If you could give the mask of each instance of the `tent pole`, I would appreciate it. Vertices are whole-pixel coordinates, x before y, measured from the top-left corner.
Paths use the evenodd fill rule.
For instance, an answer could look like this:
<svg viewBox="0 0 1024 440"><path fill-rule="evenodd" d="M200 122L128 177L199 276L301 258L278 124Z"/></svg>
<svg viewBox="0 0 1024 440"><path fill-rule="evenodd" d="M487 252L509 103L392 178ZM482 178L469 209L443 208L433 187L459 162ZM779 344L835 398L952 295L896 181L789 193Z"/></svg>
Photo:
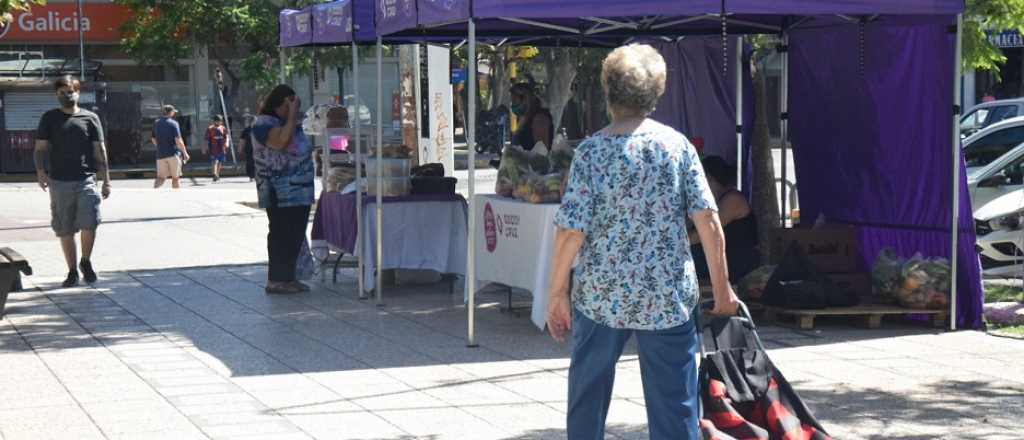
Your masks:
<svg viewBox="0 0 1024 440"><path fill-rule="evenodd" d="M383 285L383 225L382 221L383 213L383 177L382 173L383 155L383 87L382 80L383 72L382 61L383 55L382 38L378 35L376 49L377 77L377 109L376 132L377 150L376 154L377 164L376 191L376 304L379 308L384 306L382 295Z"/></svg>
<svg viewBox="0 0 1024 440"><path fill-rule="evenodd" d="M736 96L735 102L736 110L737 163L737 177L736 184L738 189L742 192L743 188L744 165L743 136L743 70L742 66L743 58L743 36L736 37L736 60L735 64Z"/></svg>
<svg viewBox="0 0 1024 440"><path fill-rule="evenodd" d="M477 47L475 22L471 17L468 22L468 85L467 89L468 99L468 122L465 128L468 152L468 222L467 226L468 242L465 292L468 292L467 317L468 322L467 337L467 347L477 347L475 331L475 295L476 291L475 266L476 217L475 206L475 145L477 77L476 52Z"/></svg>
<svg viewBox="0 0 1024 440"><path fill-rule="evenodd" d="M781 213L780 219L782 228L787 228L787 204L788 200L787 196L788 172L788 117L789 75L789 58L788 54L789 36L785 32L782 36L782 42L778 49L781 56L780 101L780 128L781 150L781 191L780 193Z"/></svg>
<svg viewBox="0 0 1024 440"><path fill-rule="evenodd" d="M958 271L958 253L960 202L960 171L961 156L960 125L959 120L961 112L962 36L963 18L962 14L957 14L956 34L954 58L953 97L954 108L952 126L952 185L951 254L950 263L951 267L950 294L950 316L949 320L950 330L957 331L957 307L958 293L957 289Z"/></svg>
<svg viewBox="0 0 1024 440"><path fill-rule="evenodd" d="M349 114L350 122L354 120L356 176L356 192L357 238L355 251L357 258L357 275L358 295L360 299L366 299L364 279L364 253L360 247L364 245L363 239L364 235L363 214L362 170L361 139L360 124L361 126L360 109L359 75L358 46L353 38L352 47L352 68L355 116ZM344 90L341 90L342 98L342 104L344 107Z"/></svg>

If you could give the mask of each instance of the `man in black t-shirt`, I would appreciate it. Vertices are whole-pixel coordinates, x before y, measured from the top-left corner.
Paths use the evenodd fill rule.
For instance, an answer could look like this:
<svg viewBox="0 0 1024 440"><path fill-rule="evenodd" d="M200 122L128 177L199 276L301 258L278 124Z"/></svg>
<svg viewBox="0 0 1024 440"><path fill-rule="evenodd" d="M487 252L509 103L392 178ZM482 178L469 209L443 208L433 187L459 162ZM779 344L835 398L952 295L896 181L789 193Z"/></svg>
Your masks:
<svg viewBox="0 0 1024 440"><path fill-rule="evenodd" d="M55 80L54 86L61 107L47 112L41 117L37 131L34 154L38 183L44 191L49 191L51 201L52 227L59 238L69 271L63 287L78 285L80 268L86 282L93 283L97 277L91 263L91 256L96 236L96 230L101 220L99 208L102 199L109 197L111 188L103 131L97 114L78 107L81 85L79 81L68 75ZM77 232L81 232L82 260L77 262L75 236ZM96 175L103 181L101 189L97 192ZM49 170L43 166L48 163Z"/></svg>

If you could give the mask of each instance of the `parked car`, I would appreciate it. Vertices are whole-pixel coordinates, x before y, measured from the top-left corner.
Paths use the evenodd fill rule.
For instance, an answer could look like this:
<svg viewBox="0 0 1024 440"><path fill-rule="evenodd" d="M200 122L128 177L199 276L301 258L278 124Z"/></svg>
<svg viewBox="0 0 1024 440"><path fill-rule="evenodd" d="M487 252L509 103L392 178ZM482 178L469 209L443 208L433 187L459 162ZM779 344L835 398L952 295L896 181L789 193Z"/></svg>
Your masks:
<svg viewBox="0 0 1024 440"><path fill-rule="evenodd" d="M983 103L975 106L968 110L961 118L961 135L965 138L995 123L1011 118L1019 116L1024 116L1024 98L1016 98Z"/></svg>
<svg viewBox="0 0 1024 440"><path fill-rule="evenodd" d="M987 203L974 213L977 239L976 246L979 251L984 277L1013 277L1024 275L1024 231L1021 226L1024 221L1024 187L1003 195Z"/></svg>
<svg viewBox="0 0 1024 440"><path fill-rule="evenodd" d="M972 204L972 212L976 211L1002 195L1024 188L1024 142L983 167L969 169L967 181Z"/></svg>
<svg viewBox="0 0 1024 440"><path fill-rule="evenodd" d="M970 136L963 141L963 153L969 173L974 173L987 166L1024 142L1024 117L1015 117L994 124L983 129Z"/></svg>

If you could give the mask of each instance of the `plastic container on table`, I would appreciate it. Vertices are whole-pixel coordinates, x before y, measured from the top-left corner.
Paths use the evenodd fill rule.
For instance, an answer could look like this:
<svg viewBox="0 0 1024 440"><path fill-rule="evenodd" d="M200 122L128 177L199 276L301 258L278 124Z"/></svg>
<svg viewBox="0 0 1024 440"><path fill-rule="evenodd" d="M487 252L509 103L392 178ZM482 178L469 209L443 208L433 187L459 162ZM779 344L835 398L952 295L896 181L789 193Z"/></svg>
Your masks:
<svg viewBox="0 0 1024 440"><path fill-rule="evenodd" d="M411 159L402 159L384 158L381 162L380 174L386 178L397 178L401 177L408 180L411 168ZM378 175L378 162L376 158L367 158L363 161L366 167L366 175L369 177L374 177Z"/></svg>
<svg viewBox="0 0 1024 440"><path fill-rule="evenodd" d="M387 177L383 179L383 187L380 195L387 197L394 197L408 195L410 192L411 182L409 177ZM366 194L369 196L376 196L378 192L377 179L375 176L368 176L366 179Z"/></svg>
<svg viewBox="0 0 1024 440"><path fill-rule="evenodd" d="M331 150L338 151L342 151L347 152L348 146L348 135L331 135L329 139Z"/></svg>

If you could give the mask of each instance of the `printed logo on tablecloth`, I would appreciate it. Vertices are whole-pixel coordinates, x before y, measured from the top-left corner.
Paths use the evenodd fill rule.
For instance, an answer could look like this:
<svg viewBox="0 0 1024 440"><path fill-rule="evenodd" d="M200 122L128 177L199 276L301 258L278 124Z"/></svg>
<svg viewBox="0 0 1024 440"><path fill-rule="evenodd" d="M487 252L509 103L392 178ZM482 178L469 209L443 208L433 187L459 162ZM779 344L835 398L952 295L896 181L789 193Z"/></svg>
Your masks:
<svg viewBox="0 0 1024 440"><path fill-rule="evenodd" d="M493 253L496 249L497 243L498 229L492 207L490 203L485 204L484 219L484 226L487 251Z"/></svg>

